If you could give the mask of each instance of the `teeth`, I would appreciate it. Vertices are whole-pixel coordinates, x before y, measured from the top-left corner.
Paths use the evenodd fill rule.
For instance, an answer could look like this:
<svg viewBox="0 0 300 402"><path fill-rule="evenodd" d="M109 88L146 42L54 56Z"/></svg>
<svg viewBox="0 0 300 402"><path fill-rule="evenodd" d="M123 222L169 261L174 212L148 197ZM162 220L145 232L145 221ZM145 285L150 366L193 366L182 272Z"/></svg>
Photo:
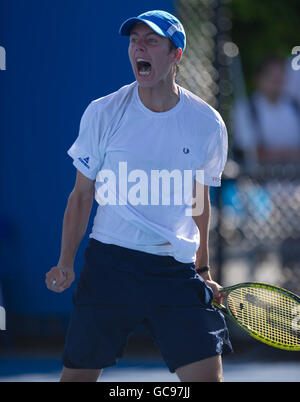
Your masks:
<svg viewBox="0 0 300 402"><path fill-rule="evenodd" d="M142 75L146 75L144 76L149 75L150 75L150 71L140 71L139 74Z"/></svg>
<svg viewBox="0 0 300 402"><path fill-rule="evenodd" d="M146 60L142 58L138 58L136 59L137 63L145 63L139 66L138 67L139 72L138 70L139 75L143 76L147 76L150 75L151 71L151 64Z"/></svg>

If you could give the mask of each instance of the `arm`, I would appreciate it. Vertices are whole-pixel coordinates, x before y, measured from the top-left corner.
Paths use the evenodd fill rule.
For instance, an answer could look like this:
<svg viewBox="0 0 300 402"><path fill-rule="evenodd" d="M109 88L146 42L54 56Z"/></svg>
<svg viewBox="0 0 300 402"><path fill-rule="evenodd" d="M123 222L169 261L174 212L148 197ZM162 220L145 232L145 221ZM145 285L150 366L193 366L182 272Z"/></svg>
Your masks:
<svg viewBox="0 0 300 402"><path fill-rule="evenodd" d="M58 292L61 292L70 287L75 278L74 271L74 263L78 247L86 231L94 198L94 181L87 178L78 171L77 172L75 186L69 197L63 220L63 224L61 248L60 256L57 265L50 270L46 275L46 282L48 289ZM53 280L56 280L56 286L52 285Z"/></svg>
<svg viewBox="0 0 300 402"><path fill-rule="evenodd" d="M300 148L295 147L293 148L286 148L282 147L281 149L270 149L259 147L257 150L258 158L259 162L264 163L262 162L281 163L298 162L300 157Z"/></svg>
<svg viewBox="0 0 300 402"><path fill-rule="evenodd" d="M199 203L203 202L203 211L201 215L193 216L193 218L199 230L200 236L200 244L196 254L195 268L197 269L209 265L209 230L210 224L211 208L209 190L209 186L204 186L197 182L195 182L194 191L194 199ZM222 301L222 297L219 291L220 287L217 283L212 280L211 276L209 271L207 272L201 273L201 277L206 281L207 285L211 287L214 293L214 298L220 305ZM198 199L201 197L202 199Z"/></svg>
<svg viewBox="0 0 300 402"><path fill-rule="evenodd" d="M196 269L202 267L209 265L209 230L211 211L209 192L209 186L203 186L197 183L197 187L198 185L200 190L199 194L203 193L203 214L196 216L192 216L199 230L200 236L200 245L197 251L196 256L196 260L195 265ZM195 191L194 196L195 198Z"/></svg>

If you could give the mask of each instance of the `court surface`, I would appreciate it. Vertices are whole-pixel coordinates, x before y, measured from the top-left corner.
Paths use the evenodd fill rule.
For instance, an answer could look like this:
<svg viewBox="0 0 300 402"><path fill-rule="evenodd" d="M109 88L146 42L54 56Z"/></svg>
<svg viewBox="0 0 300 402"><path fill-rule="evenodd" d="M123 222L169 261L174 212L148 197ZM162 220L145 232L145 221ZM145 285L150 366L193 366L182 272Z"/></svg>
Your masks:
<svg viewBox="0 0 300 402"><path fill-rule="evenodd" d="M228 361L224 360L224 379L228 382L300 382L300 361L276 362L278 361L264 362L257 362L241 360L230 360ZM36 358L32 359L28 358L2 358L0 361L0 382L57 382L59 378L61 367L60 360L55 358ZM124 359L115 366L104 370L101 381L108 382L177 382L179 381L175 374L171 374L161 361L141 360L128 360Z"/></svg>

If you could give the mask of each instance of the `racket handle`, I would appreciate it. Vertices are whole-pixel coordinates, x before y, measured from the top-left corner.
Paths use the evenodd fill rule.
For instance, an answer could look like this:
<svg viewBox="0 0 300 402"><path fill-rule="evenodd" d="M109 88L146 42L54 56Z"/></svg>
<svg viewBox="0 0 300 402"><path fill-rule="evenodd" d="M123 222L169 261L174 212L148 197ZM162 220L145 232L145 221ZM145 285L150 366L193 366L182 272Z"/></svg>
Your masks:
<svg viewBox="0 0 300 402"><path fill-rule="evenodd" d="M213 305L224 313L227 314L228 314L225 306L221 305L215 301L213 301Z"/></svg>

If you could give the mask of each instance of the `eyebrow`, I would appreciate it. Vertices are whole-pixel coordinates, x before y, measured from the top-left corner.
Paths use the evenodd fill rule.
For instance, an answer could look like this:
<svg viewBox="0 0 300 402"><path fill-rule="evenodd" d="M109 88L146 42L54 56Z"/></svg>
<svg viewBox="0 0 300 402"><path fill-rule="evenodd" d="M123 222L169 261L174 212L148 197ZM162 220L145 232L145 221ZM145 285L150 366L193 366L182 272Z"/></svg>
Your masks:
<svg viewBox="0 0 300 402"><path fill-rule="evenodd" d="M158 34L154 32L150 32L144 35L147 36L154 35L159 37L161 35L158 35ZM132 31L130 34L130 36L133 35L139 36L139 35L136 31Z"/></svg>

